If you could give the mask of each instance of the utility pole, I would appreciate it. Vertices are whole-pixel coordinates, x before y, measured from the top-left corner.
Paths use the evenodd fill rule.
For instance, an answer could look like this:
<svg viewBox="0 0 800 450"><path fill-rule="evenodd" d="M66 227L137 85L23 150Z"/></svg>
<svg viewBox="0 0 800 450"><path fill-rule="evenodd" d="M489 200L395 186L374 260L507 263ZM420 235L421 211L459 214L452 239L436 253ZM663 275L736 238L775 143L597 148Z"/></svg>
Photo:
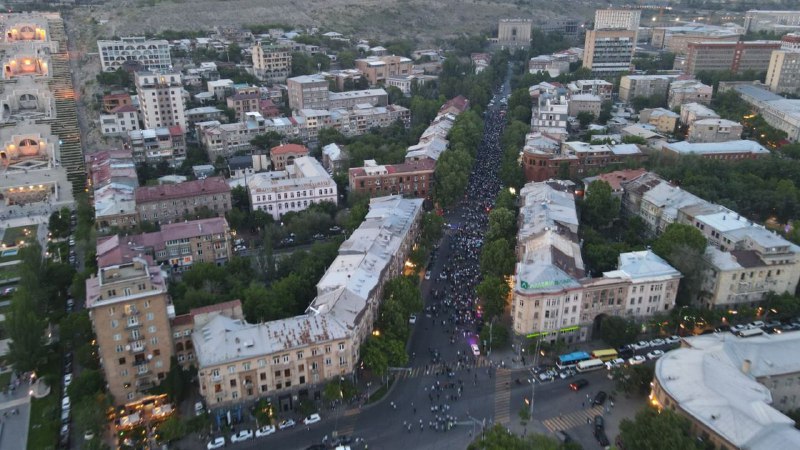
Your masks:
<svg viewBox="0 0 800 450"><path fill-rule="evenodd" d="M535 373L533 379L532 377L531 384L531 399L529 408L530 420L534 419L533 418L534 402L535 390ZM533 363L534 369L538 366L538 359L540 352L541 336L537 341Z"/></svg>

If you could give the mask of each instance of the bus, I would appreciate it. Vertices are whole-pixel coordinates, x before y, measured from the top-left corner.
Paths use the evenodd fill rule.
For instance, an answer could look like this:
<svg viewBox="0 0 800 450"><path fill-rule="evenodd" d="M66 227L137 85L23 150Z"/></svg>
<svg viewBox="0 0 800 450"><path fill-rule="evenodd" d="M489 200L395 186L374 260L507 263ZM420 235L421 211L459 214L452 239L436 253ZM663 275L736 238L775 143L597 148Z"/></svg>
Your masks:
<svg viewBox="0 0 800 450"><path fill-rule="evenodd" d="M605 367L605 363L599 359L591 359L578 363L576 368L578 372L586 372L600 369Z"/></svg>
<svg viewBox="0 0 800 450"><path fill-rule="evenodd" d="M591 354L592 358L599 359L605 362L613 360L618 358L618 352L613 349L605 349L601 350L594 350Z"/></svg>
<svg viewBox="0 0 800 450"><path fill-rule="evenodd" d="M557 364L558 370L563 370L569 368L574 368L579 362L584 361L591 359L591 356L585 352L580 351L558 356Z"/></svg>

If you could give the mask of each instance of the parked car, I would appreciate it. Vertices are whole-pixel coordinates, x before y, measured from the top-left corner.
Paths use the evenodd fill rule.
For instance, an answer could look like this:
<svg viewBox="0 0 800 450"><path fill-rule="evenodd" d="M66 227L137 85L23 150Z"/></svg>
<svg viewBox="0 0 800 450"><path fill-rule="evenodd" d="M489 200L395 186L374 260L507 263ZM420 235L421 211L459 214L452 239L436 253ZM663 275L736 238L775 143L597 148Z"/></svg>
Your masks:
<svg viewBox="0 0 800 450"><path fill-rule="evenodd" d="M625 363L625 359L621 358L616 358L616 359L609 361L605 363L607 370L611 370L612 368L620 366L624 364Z"/></svg>
<svg viewBox="0 0 800 450"><path fill-rule="evenodd" d="M571 369L567 369L559 373L559 377L562 379L565 379L574 376L576 373L576 371Z"/></svg>
<svg viewBox="0 0 800 450"><path fill-rule="evenodd" d="M255 434L256 438L258 438L270 435L274 433L275 433L276 429L275 427L271 425L267 425L260 428L256 430Z"/></svg>
<svg viewBox="0 0 800 450"><path fill-rule="evenodd" d="M637 365L642 364L646 361L645 357L640 355L636 355L628 360L628 364L631 365Z"/></svg>
<svg viewBox="0 0 800 450"><path fill-rule="evenodd" d="M599 391L594 398L592 402L592 406L599 405L603 405L606 400L608 396L606 392L604 391Z"/></svg>
<svg viewBox="0 0 800 450"><path fill-rule="evenodd" d="M86 441L90 441L95 438L95 434L93 431L89 430L87 430L84 434L84 440Z"/></svg>
<svg viewBox="0 0 800 450"><path fill-rule="evenodd" d="M212 450L219 449L225 446L225 438L223 437L217 437L207 443L207 447L206 445L207 450Z"/></svg>
<svg viewBox="0 0 800 450"><path fill-rule="evenodd" d="M474 356L476 357L480 356L480 350L477 344L471 344L470 348Z"/></svg>
<svg viewBox="0 0 800 450"><path fill-rule="evenodd" d="M665 338L665 343L668 344L675 344L680 342L680 337L676 335L674 335L667 338Z"/></svg>
<svg viewBox="0 0 800 450"><path fill-rule="evenodd" d="M204 409L202 402L196 402L194 406L195 416L199 416L203 414L205 412Z"/></svg>
<svg viewBox="0 0 800 450"><path fill-rule="evenodd" d="M16 290L16 287L7 287L2 290L2 296L9 296L13 294Z"/></svg>
<svg viewBox="0 0 800 450"><path fill-rule="evenodd" d="M313 237L314 240L324 240L326 236L320 233L316 233L318 234L314 234Z"/></svg>
<svg viewBox="0 0 800 450"><path fill-rule="evenodd" d="M329 228L329 231L332 233L338 233L342 231L342 229L338 226L333 226Z"/></svg>
<svg viewBox="0 0 800 450"><path fill-rule="evenodd" d="M604 432L604 420L602 416L597 414L594 418L594 427L595 435L600 432Z"/></svg>
<svg viewBox="0 0 800 450"><path fill-rule="evenodd" d="M65 389L71 384L72 380L72 374L65 374L63 380Z"/></svg>
<svg viewBox="0 0 800 450"><path fill-rule="evenodd" d="M627 359L633 357L634 355L634 350L631 348L626 346L619 349L618 348L618 353L619 357L623 359Z"/></svg>
<svg viewBox="0 0 800 450"><path fill-rule="evenodd" d="M653 360L658 358L664 355L664 352L661 350L655 350L646 354L646 356L648 360Z"/></svg>
<svg viewBox="0 0 800 450"><path fill-rule="evenodd" d="M294 427L296 424L294 420L290 419L286 419L279 423L278 427L281 431L282 430L288 429Z"/></svg>
<svg viewBox="0 0 800 450"><path fill-rule="evenodd" d="M665 340L663 339L658 338L650 341L649 343L651 347L656 347L661 346L665 344Z"/></svg>
<svg viewBox="0 0 800 450"><path fill-rule="evenodd" d="M588 386L589 382L585 379L578 379L569 384L569 388L574 391L578 391L583 388L587 386Z"/></svg>
<svg viewBox="0 0 800 450"><path fill-rule="evenodd" d="M409 316L409 324L413 324L412 325L416 323L417 319L416 315L413 314Z"/></svg>
<svg viewBox="0 0 800 450"><path fill-rule="evenodd" d="M754 321L747 325L751 328L761 328L765 326L765 323L762 321Z"/></svg>
<svg viewBox="0 0 800 450"><path fill-rule="evenodd" d="M242 430L235 434L231 436L231 442L234 443L243 442L253 438L253 432L252 430L244 429L246 430Z"/></svg>
<svg viewBox="0 0 800 450"><path fill-rule="evenodd" d="M307 425L313 424L321 421L321 418L319 414L315 413L314 413L305 418L303 421L304 424Z"/></svg>
<svg viewBox="0 0 800 450"><path fill-rule="evenodd" d="M738 324L731 327L730 330L734 334L747 328L746 325L740 324Z"/></svg>
<svg viewBox="0 0 800 450"><path fill-rule="evenodd" d="M640 350L645 349L650 347L650 343L647 341L640 341L638 342L630 345L633 350Z"/></svg>

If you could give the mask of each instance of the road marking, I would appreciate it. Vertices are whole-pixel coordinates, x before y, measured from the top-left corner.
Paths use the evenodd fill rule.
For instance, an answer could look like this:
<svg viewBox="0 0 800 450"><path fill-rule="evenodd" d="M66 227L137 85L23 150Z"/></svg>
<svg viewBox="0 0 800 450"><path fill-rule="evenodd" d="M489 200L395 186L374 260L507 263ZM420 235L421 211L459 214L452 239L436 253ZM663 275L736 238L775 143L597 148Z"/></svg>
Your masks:
<svg viewBox="0 0 800 450"><path fill-rule="evenodd" d="M412 378L420 376L430 375L445 370L446 365L442 363L430 365L413 367L408 371L397 372L397 378L399 379ZM455 367L450 366L456 372L463 372L467 368L472 369L476 368L488 367L491 363L484 358L480 358L477 362L472 362L466 365L462 365L460 369L455 369Z"/></svg>
<svg viewBox="0 0 800 450"><path fill-rule="evenodd" d="M577 427L581 425L593 424L594 416L603 414L603 406L598 405L588 409L578 410L568 414L553 417L543 420L542 422L547 429L552 432L562 430L566 430Z"/></svg>
<svg viewBox="0 0 800 450"><path fill-rule="evenodd" d="M360 409L354 408L355 409L350 409L345 411L344 414L345 417L353 416L358 414L360 411Z"/></svg>
<svg viewBox="0 0 800 450"><path fill-rule="evenodd" d="M511 375L509 370L505 369L497 369L495 375L495 409L494 422L501 424L508 424L510 420L510 379Z"/></svg>

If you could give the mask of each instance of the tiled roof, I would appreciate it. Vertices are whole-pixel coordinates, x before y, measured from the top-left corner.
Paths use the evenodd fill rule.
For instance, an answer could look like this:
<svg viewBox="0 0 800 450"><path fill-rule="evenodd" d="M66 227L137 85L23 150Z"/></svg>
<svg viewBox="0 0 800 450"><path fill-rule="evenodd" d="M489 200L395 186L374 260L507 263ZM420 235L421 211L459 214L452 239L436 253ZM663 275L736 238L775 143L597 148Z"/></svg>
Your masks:
<svg viewBox="0 0 800 450"><path fill-rule="evenodd" d="M222 177L210 177L205 179L170 185L148 186L136 188L135 197L137 204L163 200L196 196L209 194L230 192L230 187Z"/></svg>
<svg viewBox="0 0 800 450"><path fill-rule="evenodd" d="M271 148L270 155L290 154L297 154L299 153L304 154L308 154L308 149L304 146L296 144L285 144Z"/></svg>

